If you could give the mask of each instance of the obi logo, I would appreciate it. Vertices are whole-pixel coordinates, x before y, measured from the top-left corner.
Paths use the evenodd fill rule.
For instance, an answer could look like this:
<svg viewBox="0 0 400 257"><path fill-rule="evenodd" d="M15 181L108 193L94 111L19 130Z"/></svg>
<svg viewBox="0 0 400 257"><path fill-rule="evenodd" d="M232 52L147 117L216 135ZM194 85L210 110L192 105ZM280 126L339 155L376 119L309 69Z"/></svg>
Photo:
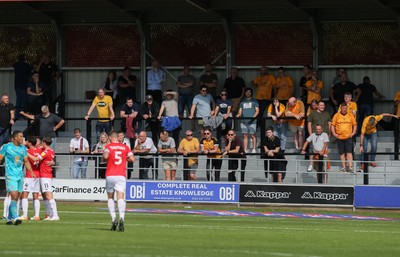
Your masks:
<svg viewBox="0 0 400 257"><path fill-rule="evenodd" d="M233 184L232 187L221 187L219 190L219 199L223 201L230 201L235 200L235 187Z"/></svg>
<svg viewBox="0 0 400 257"><path fill-rule="evenodd" d="M130 186L130 198L135 199L145 199L145 183L141 184L143 185L134 185Z"/></svg>

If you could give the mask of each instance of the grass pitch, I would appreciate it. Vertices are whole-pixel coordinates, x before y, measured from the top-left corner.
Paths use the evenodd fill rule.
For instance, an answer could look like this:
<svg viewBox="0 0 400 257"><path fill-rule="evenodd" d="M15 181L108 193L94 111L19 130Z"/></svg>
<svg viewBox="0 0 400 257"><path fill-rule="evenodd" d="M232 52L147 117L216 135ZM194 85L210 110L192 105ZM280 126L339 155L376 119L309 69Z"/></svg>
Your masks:
<svg viewBox="0 0 400 257"><path fill-rule="evenodd" d="M214 217L198 215L132 213L126 213L125 232L110 231L111 222L106 203L77 203L57 202L61 220L57 222L39 221L28 221L18 226L6 226L4 221L0 226L3 237L0 243L0 256L70 256L117 257L136 256L141 257L160 256L177 257L212 256L264 256L295 257L340 256L365 257L400 256L400 220L390 221L344 220L314 219L255 217ZM354 214L347 210L322 210L277 209L273 207L241 207L240 210L261 211L278 211ZM185 209L184 204L136 204L128 203L127 208L152 208ZM400 219L399 211L357 211L356 215L375 216ZM238 210L237 206L195 205L191 209Z"/></svg>

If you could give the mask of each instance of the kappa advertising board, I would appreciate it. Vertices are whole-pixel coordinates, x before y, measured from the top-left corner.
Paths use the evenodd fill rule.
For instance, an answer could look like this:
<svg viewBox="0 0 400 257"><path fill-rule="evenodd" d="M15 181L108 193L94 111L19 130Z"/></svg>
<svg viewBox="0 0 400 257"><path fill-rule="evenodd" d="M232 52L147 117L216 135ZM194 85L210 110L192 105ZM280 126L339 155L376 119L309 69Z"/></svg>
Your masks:
<svg viewBox="0 0 400 257"><path fill-rule="evenodd" d="M156 201L179 202L198 202L231 203L238 203L239 184L235 183L226 183L190 182L166 181L152 182L148 181L144 182L128 181L127 184L126 200L131 201Z"/></svg>
<svg viewBox="0 0 400 257"><path fill-rule="evenodd" d="M60 200L107 200L106 190L105 185L105 180L87 180L73 179L75 180L69 179L52 179L53 194L55 199Z"/></svg>
<svg viewBox="0 0 400 257"><path fill-rule="evenodd" d="M270 203L295 204L304 204L349 205L353 205L354 193L353 187L340 187L306 186L289 186L283 185L279 186L275 185L252 185L240 184L239 202Z"/></svg>

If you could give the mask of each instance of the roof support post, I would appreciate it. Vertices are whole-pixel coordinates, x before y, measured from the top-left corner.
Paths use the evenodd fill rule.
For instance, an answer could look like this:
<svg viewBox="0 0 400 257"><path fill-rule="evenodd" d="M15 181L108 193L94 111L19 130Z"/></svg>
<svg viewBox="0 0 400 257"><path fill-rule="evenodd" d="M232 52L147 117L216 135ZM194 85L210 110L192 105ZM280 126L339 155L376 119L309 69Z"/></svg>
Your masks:
<svg viewBox="0 0 400 257"><path fill-rule="evenodd" d="M309 17L309 21L313 38L313 49L312 66L314 69L318 69L320 63L321 57L321 51L322 51L320 39L320 27L317 23L313 17Z"/></svg>
<svg viewBox="0 0 400 257"><path fill-rule="evenodd" d="M141 43L140 46L140 74L141 78L140 89L140 95L141 99L145 99L146 91L147 78L146 73L146 60L147 44L147 40L145 24L143 24L142 20L136 18L136 22L140 36Z"/></svg>
<svg viewBox="0 0 400 257"><path fill-rule="evenodd" d="M225 32L226 40L226 63L225 67L226 71L226 77L229 77L231 67L235 64L235 48L234 44L235 40L234 41L235 35L234 30L234 26L230 20L223 16L222 20L222 24Z"/></svg>

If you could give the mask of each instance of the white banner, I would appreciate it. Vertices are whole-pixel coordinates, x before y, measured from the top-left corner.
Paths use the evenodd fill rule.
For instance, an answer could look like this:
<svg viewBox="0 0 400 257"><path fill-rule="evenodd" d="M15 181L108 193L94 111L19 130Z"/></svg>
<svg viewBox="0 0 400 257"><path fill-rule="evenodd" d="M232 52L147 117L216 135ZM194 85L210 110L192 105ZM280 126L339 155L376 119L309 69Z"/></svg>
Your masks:
<svg viewBox="0 0 400 257"><path fill-rule="evenodd" d="M86 179L53 179L52 182L53 191L53 195L56 200L99 200L103 201L107 200L107 197L105 185L105 180L101 179L88 180Z"/></svg>

